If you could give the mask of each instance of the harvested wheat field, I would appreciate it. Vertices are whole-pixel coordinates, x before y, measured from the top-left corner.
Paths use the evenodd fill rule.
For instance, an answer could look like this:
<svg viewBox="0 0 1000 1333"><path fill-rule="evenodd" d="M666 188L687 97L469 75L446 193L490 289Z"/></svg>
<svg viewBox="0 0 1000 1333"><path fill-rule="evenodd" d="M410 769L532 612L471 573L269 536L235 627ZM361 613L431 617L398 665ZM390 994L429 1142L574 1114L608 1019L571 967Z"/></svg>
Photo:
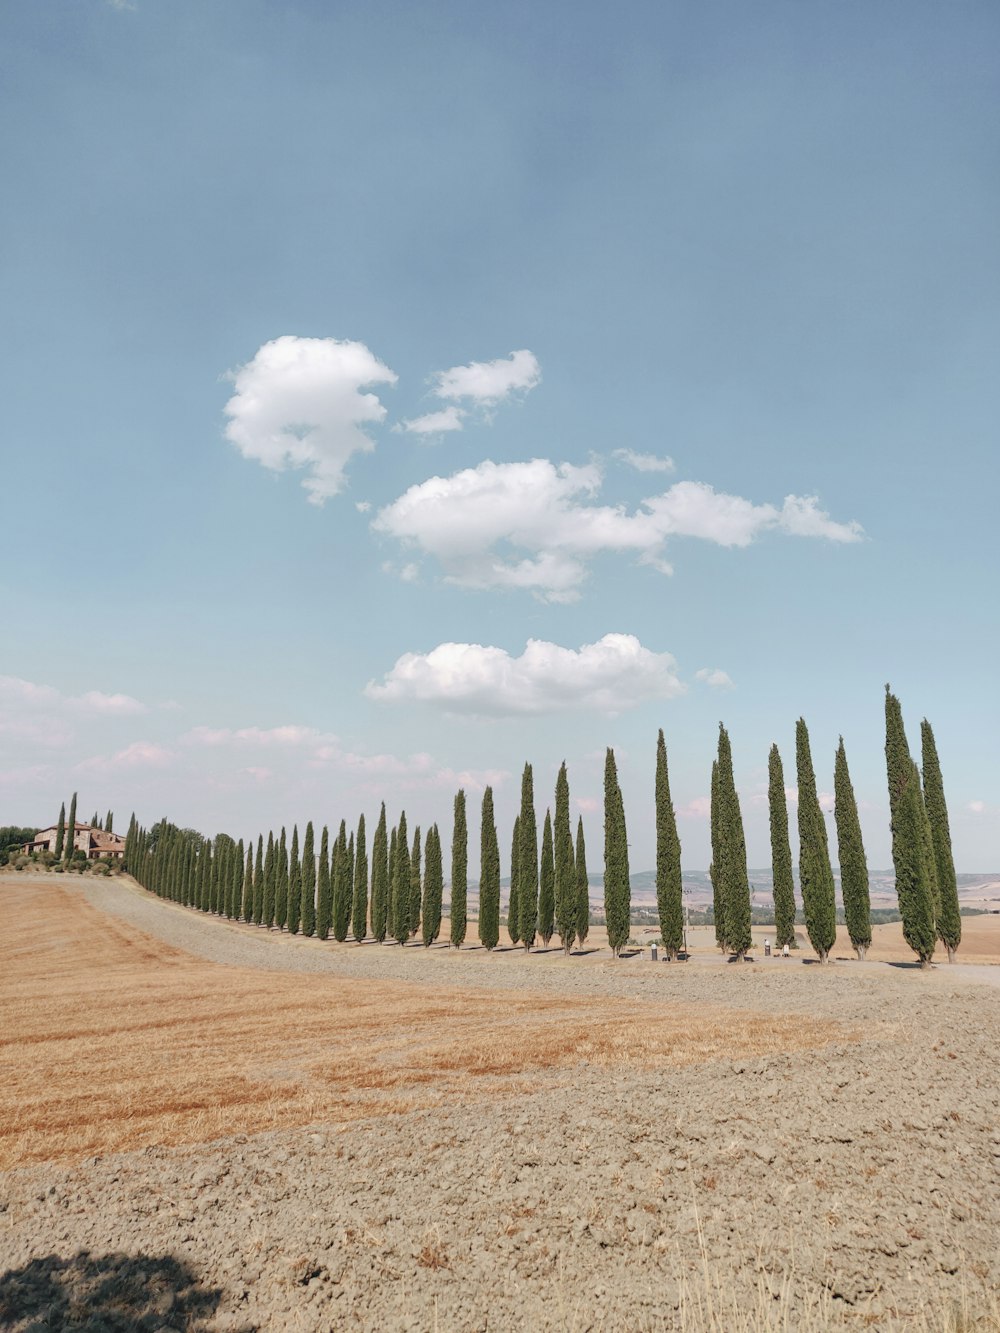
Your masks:
<svg viewBox="0 0 1000 1333"><path fill-rule="evenodd" d="M978 968L673 965L576 959L281 939L163 903L122 880L85 886L61 878L0 876L5 932L0 945L0 1328L245 1329L999 1328L1000 1135L998 990L971 982Z"/></svg>

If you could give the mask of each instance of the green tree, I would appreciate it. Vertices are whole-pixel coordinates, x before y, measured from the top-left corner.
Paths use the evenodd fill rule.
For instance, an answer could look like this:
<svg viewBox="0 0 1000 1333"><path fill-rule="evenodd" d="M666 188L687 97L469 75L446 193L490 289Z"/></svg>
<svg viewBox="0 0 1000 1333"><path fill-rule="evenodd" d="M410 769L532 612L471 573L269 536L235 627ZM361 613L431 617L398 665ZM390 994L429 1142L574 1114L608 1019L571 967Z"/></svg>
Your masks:
<svg viewBox="0 0 1000 1333"><path fill-rule="evenodd" d="M249 839L246 851L245 871L242 886L239 916L243 921L248 923L252 920L253 898L254 864L252 839Z"/></svg>
<svg viewBox="0 0 1000 1333"><path fill-rule="evenodd" d="M481 857L479 903L479 939L487 951L492 951L498 943L500 918L500 862L498 838L495 822L492 787L487 786L483 795L481 817Z"/></svg>
<svg viewBox="0 0 1000 1333"><path fill-rule="evenodd" d="M396 873L398 828L394 825L389 836L388 857L387 905L387 933L393 940L396 936L395 913L394 877Z"/></svg>
<svg viewBox="0 0 1000 1333"><path fill-rule="evenodd" d="M349 928L352 899L350 880L352 868L348 856L348 848L346 823L343 819L340 825L333 858L333 933L336 940L342 943L346 940Z"/></svg>
<svg viewBox="0 0 1000 1333"><path fill-rule="evenodd" d="M560 937L561 944L565 954L570 955L576 936L577 889L572 832L570 821L568 777L564 761L558 773L555 796L554 851L555 928Z"/></svg>
<svg viewBox="0 0 1000 1333"><path fill-rule="evenodd" d="M262 923L266 929L270 929L274 923L276 891L277 867L276 847L272 831L269 835L264 865L264 890L262 910Z"/></svg>
<svg viewBox="0 0 1000 1333"><path fill-rule="evenodd" d="M298 867L297 883L290 882L290 897L297 891L301 902L301 910L300 914L303 934L310 937L316 935L316 883L317 871L314 840L314 830L312 822L308 820L304 836L301 863L298 859L296 842L293 835L293 866Z"/></svg>
<svg viewBox="0 0 1000 1333"><path fill-rule="evenodd" d="M834 782L835 812L842 895L847 930L858 959L862 961L871 942L870 898L868 870L856 800L849 772L844 744L841 736L836 756Z"/></svg>
<svg viewBox="0 0 1000 1333"><path fill-rule="evenodd" d="M526 952L533 946L537 928L538 898L538 851L537 826L533 800L533 777L531 765L526 763L522 777L521 805L519 819L518 900L520 940Z"/></svg>
<svg viewBox="0 0 1000 1333"><path fill-rule="evenodd" d="M283 827L276 849L275 858L275 925L281 928L284 921L290 923L292 915L292 906L289 899L289 865L288 846L285 827ZM295 899L296 905L300 907L300 899Z"/></svg>
<svg viewBox="0 0 1000 1333"><path fill-rule="evenodd" d="M297 825L295 823L288 858L288 877L287 886L283 885L279 876L278 889L276 896L276 913L275 924L280 929L284 929L287 925L289 904L292 899L297 899L300 903L300 927L303 922L303 916L301 907L302 897L302 876Z"/></svg>
<svg viewBox="0 0 1000 1333"><path fill-rule="evenodd" d="M437 940L440 933L442 917L443 883L443 868L442 851L439 832L436 823L428 831L425 846L425 864L421 921L422 925L422 938L424 946L428 947Z"/></svg>
<svg viewBox="0 0 1000 1333"><path fill-rule="evenodd" d="M383 802L372 846L371 927L373 936L377 942L382 943L386 935L389 881L388 874L388 850L385 806Z"/></svg>
<svg viewBox="0 0 1000 1333"><path fill-rule="evenodd" d="M961 941L962 926L950 832L949 820L939 759L931 725L925 718L921 724L924 803L930 826L936 874L937 894L936 928L938 937L946 948L949 962L954 962L956 951Z"/></svg>
<svg viewBox="0 0 1000 1333"><path fill-rule="evenodd" d="M513 946L520 942L520 911L518 887L520 860L520 815L515 817L512 835L510 889L509 893L507 923L508 933Z"/></svg>
<svg viewBox="0 0 1000 1333"><path fill-rule="evenodd" d="M670 789L666 748L663 730L659 729L656 758L655 783L656 854L656 885L658 912L663 949L666 957L675 961L683 947L684 930L681 849Z"/></svg>
<svg viewBox="0 0 1000 1333"><path fill-rule="evenodd" d="M555 872L552 822L550 812L547 808L543 828L539 889L538 930L543 946L547 947L554 932L555 918Z"/></svg>
<svg viewBox="0 0 1000 1333"><path fill-rule="evenodd" d="M240 839L233 860L231 882L232 883L228 916L232 919L239 919L240 913L244 872L244 842ZM187 901L187 879L190 869L190 845L185 839L184 854L184 885L182 891L182 901Z"/></svg>
<svg viewBox="0 0 1000 1333"><path fill-rule="evenodd" d="M589 878L587 868L583 821L581 815L578 819L575 860L577 884L577 902L576 933L577 941L581 948L585 943L589 933L590 911L589 888Z"/></svg>
<svg viewBox="0 0 1000 1333"><path fill-rule="evenodd" d="M63 856L65 836L66 814L65 803L62 803L60 810L57 826L56 839L54 854L56 860L60 860Z"/></svg>
<svg viewBox="0 0 1000 1333"><path fill-rule="evenodd" d="M734 780L731 749L728 733L720 722L718 761L719 835L721 867L716 866L716 873L721 874L720 895L724 926L725 948L738 959L743 959L751 946L751 910L744 830L739 799Z"/></svg>
<svg viewBox="0 0 1000 1333"><path fill-rule="evenodd" d="M715 938L717 947L724 952L726 951L726 933L724 903L722 896L722 806L719 783L719 765L717 757L712 763L710 815L711 860L709 871L713 894L713 917Z"/></svg>
<svg viewBox="0 0 1000 1333"><path fill-rule="evenodd" d="M780 949L786 945L790 948L796 947L794 885L788 823L787 801L781 757L777 745L772 744L769 756L769 801L772 872L776 946Z"/></svg>
<svg viewBox="0 0 1000 1333"><path fill-rule="evenodd" d="M419 825L415 828L411 851L410 862L410 889L408 918L409 922L409 935L411 939L415 935L420 925L422 882L421 868L422 862L421 831Z"/></svg>
<svg viewBox="0 0 1000 1333"><path fill-rule="evenodd" d="M265 868L262 835L259 834L254 869L254 875L252 909L251 921L257 926L261 926L264 907L264 880Z"/></svg>
<svg viewBox="0 0 1000 1333"><path fill-rule="evenodd" d="M609 945L615 958L619 958L622 947L628 942L630 930L630 882L626 827L622 798L613 750L608 747L606 754L604 785L604 807L605 811L604 888L605 915Z"/></svg>
<svg viewBox="0 0 1000 1333"><path fill-rule="evenodd" d="M75 847L76 815L77 809L77 793L74 792L71 799L64 849L64 858L67 863L72 860Z"/></svg>
<svg viewBox="0 0 1000 1333"><path fill-rule="evenodd" d="M356 841L352 912L352 933L359 943L366 938L368 919L368 865L365 818L363 812L359 818Z"/></svg>
<svg viewBox="0 0 1000 1333"><path fill-rule="evenodd" d="M796 723L796 761L798 789L799 873L806 927L811 944L821 961L826 962L836 939L835 885L829 854L825 819L820 806L810 748L808 732L803 718Z"/></svg>
<svg viewBox="0 0 1000 1333"><path fill-rule="evenodd" d="M933 852L920 784L920 777L916 764L910 760L910 777L896 797L897 808L893 826L893 846L897 893L905 941L917 956L922 967L928 967L933 956L936 938L936 927L934 911Z"/></svg>
<svg viewBox="0 0 1000 1333"><path fill-rule="evenodd" d="M407 836L405 810L400 816L396 839L395 856L392 875L392 907L393 937L402 947L409 937L409 904L410 882L409 850Z"/></svg>
<svg viewBox="0 0 1000 1333"><path fill-rule="evenodd" d="M113 812L109 809L107 812L105 819L104 828L106 832L113 832Z"/></svg>
<svg viewBox="0 0 1000 1333"><path fill-rule="evenodd" d="M460 948L464 941L467 929L467 886L468 842L465 792L461 788L454 799L454 815L451 857L450 914L450 942L452 947Z"/></svg>
<svg viewBox="0 0 1000 1333"><path fill-rule="evenodd" d="M329 854L329 830L325 824L322 830L317 875L317 937L324 941L328 940L332 921L332 887Z"/></svg>

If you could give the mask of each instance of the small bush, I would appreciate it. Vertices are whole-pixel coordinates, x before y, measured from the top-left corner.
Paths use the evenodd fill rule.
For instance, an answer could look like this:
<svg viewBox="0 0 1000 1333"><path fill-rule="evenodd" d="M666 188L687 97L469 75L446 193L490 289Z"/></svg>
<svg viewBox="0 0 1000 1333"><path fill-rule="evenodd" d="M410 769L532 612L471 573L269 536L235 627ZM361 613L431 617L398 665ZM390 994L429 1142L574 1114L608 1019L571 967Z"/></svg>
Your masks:
<svg viewBox="0 0 1000 1333"><path fill-rule="evenodd" d="M29 862L29 858L24 855L20 855L15 858L13 863L16 870L22 870L28 866Z"/></svg>
<svg viewBox="0 0 1000 1333"><path fill-rule="evenodd" d="M65 868L62 863L58 863L53 866L53 873L60 874L65 873Z"/></svg>

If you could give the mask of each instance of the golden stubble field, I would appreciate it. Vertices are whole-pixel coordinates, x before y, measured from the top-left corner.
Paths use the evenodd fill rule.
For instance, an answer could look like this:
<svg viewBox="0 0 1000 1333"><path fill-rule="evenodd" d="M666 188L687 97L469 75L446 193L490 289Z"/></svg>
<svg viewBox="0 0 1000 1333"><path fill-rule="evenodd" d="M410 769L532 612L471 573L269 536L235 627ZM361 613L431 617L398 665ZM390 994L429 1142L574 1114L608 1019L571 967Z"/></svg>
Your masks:
<svg viewBox="0 0 1000 1333"><path fill-rule="evenodd" d="M853 1037L849 1029L828 1019L751 1014L718 1006L643 1003L640 1013L620 998L433 986L410 982L254 970L202 961L94 909L78 891L48 881L0 880L6 928L0 943L0 1169L143 1148L197 1143L228 1135L394 1114L447 1101L466 1101L531 1090L534 1081L586 1060L597 1065L682 1067L729 1054L748 1056L818 1047Z"/></svg>

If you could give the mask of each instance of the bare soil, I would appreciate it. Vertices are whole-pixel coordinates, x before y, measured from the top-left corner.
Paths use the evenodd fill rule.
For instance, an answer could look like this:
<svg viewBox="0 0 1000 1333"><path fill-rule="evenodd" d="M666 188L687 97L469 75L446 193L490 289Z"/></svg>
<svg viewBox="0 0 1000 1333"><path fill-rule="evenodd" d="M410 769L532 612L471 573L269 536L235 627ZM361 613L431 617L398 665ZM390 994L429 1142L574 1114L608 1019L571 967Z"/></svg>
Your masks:
<svg viewBox="0 0 1000 1333"><path fill-rule="evenodd" d="M842 964L651 965L647 953L618 963L589 958L290 941L163 903L122 880L94 883L34 876L0 878L5 929L0 956L0 1328L301 1329L943 1328L961 1314L969 1327L998 1327L1000 1203L1000 995L972 979L993 969Z"/></svg>

